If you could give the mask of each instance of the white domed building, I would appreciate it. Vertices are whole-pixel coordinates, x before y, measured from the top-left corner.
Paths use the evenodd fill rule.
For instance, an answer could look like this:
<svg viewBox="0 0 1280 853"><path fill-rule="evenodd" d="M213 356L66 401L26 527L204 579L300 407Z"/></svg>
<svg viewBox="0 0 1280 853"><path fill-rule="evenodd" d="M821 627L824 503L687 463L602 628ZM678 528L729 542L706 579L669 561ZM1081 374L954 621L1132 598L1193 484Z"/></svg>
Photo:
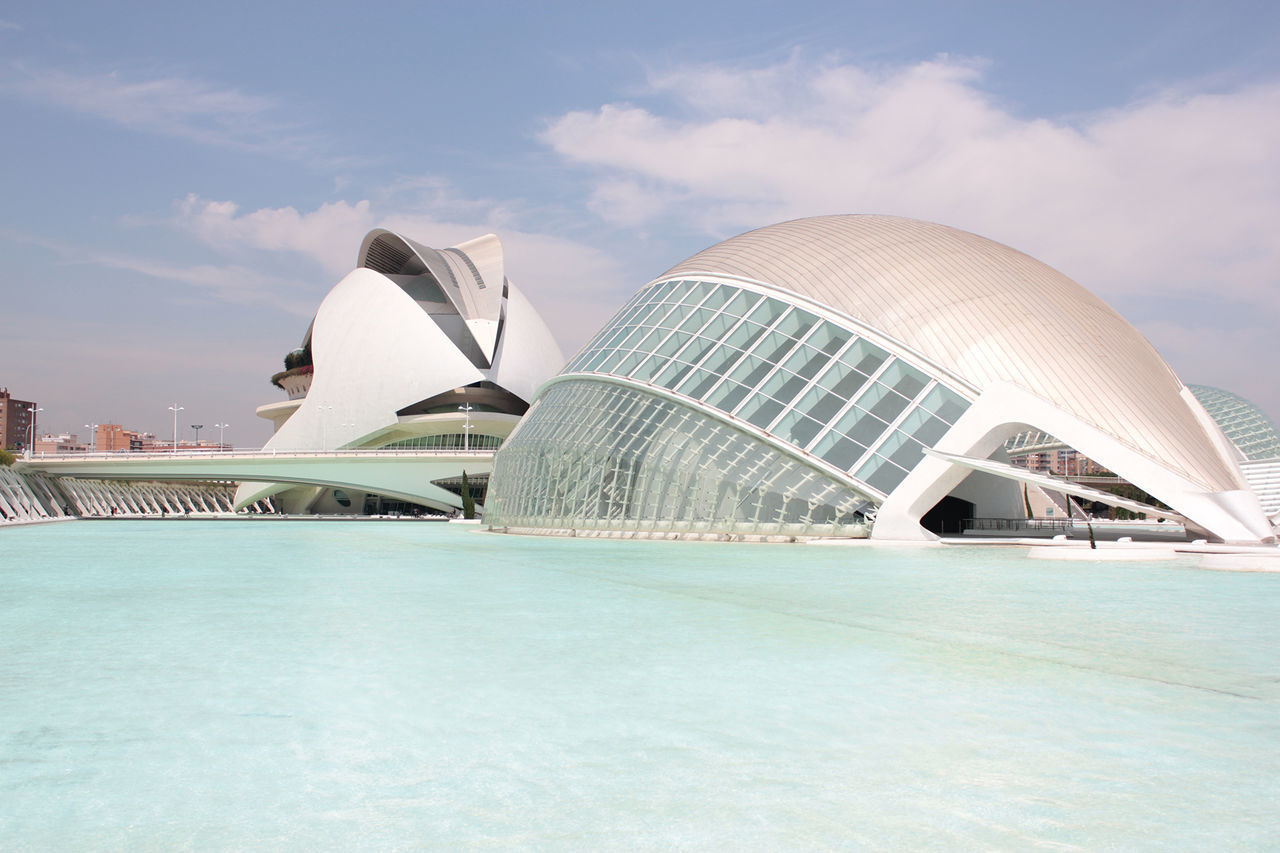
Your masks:
<svg viewBox="0 0 1280 853"><path fill-rule="evenodd" d="M301 346L286 358L286 370L271 377L290 399L258 407L258 415L274 422L276 431L263 449L279 453L357 449L455 452L412 493L384 494L322 484L243 483L237 491L237 508L271 497L275 506L289 512L377 512L389 505L412 504L444 512L462 507L460 477L464 467L471 475L471 486L484 486L494 453L525 413L537 387L564 365L564 357L546 325L523 294L506 278L502 245L492 234L438 251L385 229L371 231L360 246L357 268L341 280L323 300Z"/></svg>
<svg viewBox="0 0 1280 853"><path fill-rule="evenodd" d="M528 414L497 455L487 517L491 527L525 532L596 532L606 535L748 537L862 535L891 540L933 539L946 518L1024 518L1024 487L1039 476L1006 464L1004 442L1021 433L1040 430L1094 460L1166 505L1135 507L1183 524L1194 534L1231 542L1273 541L1273 529L1241 471L1234 448L1192 393L1141 334L1101 300L1062 274L1009 247L949 227L896 217L849 215L796 220L752 231L707 248L648 283L536 398ZM1134 509L1133 501L1064 483L1064 491Z"/></svg>

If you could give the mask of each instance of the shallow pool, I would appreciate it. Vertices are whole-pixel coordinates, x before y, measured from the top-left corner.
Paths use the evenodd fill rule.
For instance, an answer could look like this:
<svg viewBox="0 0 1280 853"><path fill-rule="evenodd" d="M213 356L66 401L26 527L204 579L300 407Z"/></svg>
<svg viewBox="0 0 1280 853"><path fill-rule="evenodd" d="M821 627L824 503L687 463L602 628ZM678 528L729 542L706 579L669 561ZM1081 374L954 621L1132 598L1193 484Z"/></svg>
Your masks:
<svg viewBox="0 0 1280 853"><path fill-rule="evenodd" d="M849 548L549 539L491 535L464 526L426 523L90 521L5 530L0 537L0 847L7 849L374 849L486 847L573 849L691 849L1260 848L1280 835L1280 575L1199 571L1192 561L1104 565L1027 560L1017 549L879 546Z"/></svg>

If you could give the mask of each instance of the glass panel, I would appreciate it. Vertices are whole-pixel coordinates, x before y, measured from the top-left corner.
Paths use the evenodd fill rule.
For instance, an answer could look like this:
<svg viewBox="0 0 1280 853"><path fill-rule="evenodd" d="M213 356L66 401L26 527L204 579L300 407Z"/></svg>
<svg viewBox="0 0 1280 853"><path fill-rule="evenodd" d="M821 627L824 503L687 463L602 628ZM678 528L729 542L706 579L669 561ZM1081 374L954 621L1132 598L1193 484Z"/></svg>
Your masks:
<svg viewBox="0 0 1280 853"><path fill-rule="evenodd" d="M648 353L636 352L626 357L620 362L616 371L620 375L632 376L639 370L643 370L642 365L651 359ZM649 371L645 370L643 378L647 379Z"/></svg>
<svg viewBox="0 0 1280 853"><path fill-rule="evenodd" d="M818 382L818 385L831 389L831 391L845 400L852 399L868 380L865 375L841 361L836 361Z"/></svg>
<svg viewBox="0 0 1280 853"><path fill-rule="evenodd" d="M692 370L691 366L679 361L672 361L660 372L655 380L655 384L674 390L687 373Z"/></svg>
<svg viewBox="0 0 1280 853"><path fill-rule="evenodd" d="M786 414L773 429L773 433L780 438L802 448L808 444L821 429L822 425L815 421L802 415L798 412L793 411Z"/></svg>
<svg viewBox="0 0 1280 853"><path fill-rule="evenodd" d="M606 358L594 369L603 373L610 373L621 375L617 369L623 360L633 354L624 350L615 350L608 353ZM638 360L630 366L634 367Z"/></svg>
<svg viewBox="0 0 1280 853"><path fill-rule="evenodd" d="M901 429L926 445L932 447L946 432L949 428L948 424L920 407L916 407L903 421Z"/></svg>
<svg viewBox="0 0 1280 853"><path fill-rule="evenodd" d="M618 345L619 348L634 348L637 342L641 340L649 331L648 327L636 327L630 329Z"/></svg>
<svg viewBox="0 0 1280 853"><path fill-rule="evenodd" d="M794 338L801 338L811 329L818 319L815 315L795 307L790 313L779 322L776 328L783 333Z"/></svg>
<svg viewBox="0 0 1280 853"><path fill-rule="evenodd" d="M664 301L669 294L676 288L683 283L678 280L672 280L661 284L654 287L648 299L649 303L656 303Z"/></svg>
<svg viewBox="0 0 1280 853"><path fill-rule="evenodd" d="M914 398L925 386L928 382L928 376L899 359L892 362L878 380L909 399Z"/></svg>
<svg viewBox="0 0 1280 853"><path fill-rule="evenodd" d="M656 353L663 356L672 356L693 337L685 332L674 331L655 351Z"/></svg>
<svg viewBox="0 0 1280 853"><path fill-rule="evenodd" d="M759 302L762 297L758 294L740 290L724 308L724 313L738 317L744 316Z"/></svg>
<svg viewBox="0 0 1280 853"><path fill-rule="evenodd" d="M684 350L677 354L677 358L690 364L696 364L709 352L716 346L714 342L701 337L694 337Z"/></svg>
<svg viewBox="0 0 1280 853"><path fill-rule="evenodd" d="M663 328L674 329L694 310L691 306L680 304L673 307L669 314L658 322L657 325Z"/></svg>
<svg viewBox="0 0 1280 853"><path fill-rule="evenodd" d="M767 360L772 364L778 364L794 345L795 341L776 331L771 331L755 345L752 351L754 355Z"/></svg>
<svg viewBox="0 0 1280 853"><path fill-rule="evenodd" d="M915 440L905 437L900 447L889 456L890 460L908 471L912 470L915 466L924 456L924 446Z"/></svg>
<svg viewBox="0 0 1280 853"><path fill-rule="evenodd" d="M762 392L784 404L789 403L805 386L807 382L804 378L793 375L783 370L778 370L762 385Z"/></svg>
<svg viewBox="0 0 1280 853"><path fill-rule="evenodd" d="M828 322L822 322L815 332L807 339L806 343L820 350L828 355L832 355L840 350L847 343L851 336L849 332L838 327Z"/></svg>
<svg viewBox="0 0 1280 853"><path fill-rule="evenodd" d="M751 355L743 358L736 366L729 375L731 379L754 388L773 368L773 364Z"/></svg>
<svg viewBox="0 0 1280 853"><path fill-rule="evenodd" d="M968 401L949 389L941 385L937 385L929 393L922 402L922 406L949 424L953 424L962 415L969 405Z"/></svg>
<svg viewBox="0 0 1280 853"><path fill-rule="evenodd" d="M738 349L743 350L749 349L754 342L765 332L765 328L756 324L746 321L740 325L727 337L725 342Z"/></svg>
<svg viewBox="0 0 1280 853"><path fill-rule="evenodd" d="M718 314L711 321L701 332L703 336L717 341L723 338L730 330L737 321L737 318L723 314Z"/></svg>
<svg viewBox="0 0 1280 853"><path fill-rule="evenodd" d="M690 372L677 390L680 392L696 399L701 399L720 378L719 374L699 369Z"/></svg>
<svg viewBox="0 0 1280 853"><path fill-rule="evenodd" d="M871 414L855 406L841 418L834 428L838 432L842 433L856 440L860 443L869 446L879 439L888 428L888 424Z"/></svg>
<svg viewBox="0 0 1280 853"><path fill-rule="evenodd" d="M886 351L868 342L864 339L858 339L846 352L842 357L843 361L863 373L869 375L875 372L884 362L889 357Z"/></svg>
<svg viewBox="0 0 1280 853"><path fill-rule="evenodd" d="M650 381L653 376L663 367L668 363L668 359L659 355L653 355L631 371L630 377L638 381Z"/></svg>
<svg viewBox="0 0 1280 853"><path fill-rule="evenodd" d="M892 421L908 406L908 400L880 383L875 382L856 400L859 406L868 410L885 421Z"/></svg>
<svg viewBox="0 0 1280 853"><path fill-rule="evenodd" d="M715 314L711 310L704 308L697 308L680 324L679 328L684 331L691 332L695 332L701 328Z"/></svg>
<svg viewBox="0 0 1280 853"><path fill-rule="evenodd" d="M887 493L897 486L907 474L905 470L889 462L882 457L873 455L869 461L861 467L855 476L859 479L880 490Z"/></svg>
<svg viewBox="0 0 1280 853"><path fill-rule="evenodd" d="M743 398L750 392L750 388L732 381L726 380L710 394L706 401L708 404L728 412L732 411Z"/></svg>
<svg viewBox="0 0 1280 853"><path fill-rule="evenodd" d="M835 417L847 402L845 398L837 394L832 393L820 387L814 387L807 392L796 405L797 410L825 424Z"/></svg>
<svg viewBox="0 0 1280 853"><path fill-rule="evenodd" d="M770 325L786 311L788 306L784 303L771 297L766 297L748 317L752 321L766 326Z"/></svg>
<svg viewBox="0 0 1280 853"><path fill-rule="evenodd" d="M705 282L686 282L687 289L681 297L681 302L688 304L699 304L711 291L715 285Z"/></svg>
<svg viewBox="0 0 1280 853"><path fill-rule="evenodd" d="M622 326L608 331L602 334L599 341L596 345L596 348L604 348L613 347L617 340L625 336L628 330Z"/></svg>
<svg viewBox="0 0 1280 853"><path fill-rule="evenodd" d="M728 346L720 345L706 358L702 367L707 370L722 375L743 353Z"/></svg>
<svg viewBox="0 0 1280 853"><path fill-rule="evenodd" d="M738 291L738 289L718 284L703 303L704 307L715 309L722 308Z"/></svg>
<svg viewBox="0 0 1280 853"><path fill-rule="evenodd" d="M910 470L923 457L923 447L920 443L909 437L901 431L894 431L876 450L877 454L886 458L905 469Z"/></svg>
<svg viewBox="0 0 1280 853"><path fill-rule="evenodd" d="M757 394L748 400L740 410L738 416L764 430L780 414L784 407L782 403L761 394Z"/></svg>
<svg viewBox="0 0 1280 853"><path fill-rule="evenodd" d="M841 470L847 470L856 463L866 450L866 447L838 433L832 432L824 436L814 448L813 453Z"/></svg>
<svg viewBox="0 0 1280 853"><path fill-rule="evenodd" d="M783 364L786 369L807 379L811 379L825 366L830 362L829 356L805 345L797 346Z"/></svg>

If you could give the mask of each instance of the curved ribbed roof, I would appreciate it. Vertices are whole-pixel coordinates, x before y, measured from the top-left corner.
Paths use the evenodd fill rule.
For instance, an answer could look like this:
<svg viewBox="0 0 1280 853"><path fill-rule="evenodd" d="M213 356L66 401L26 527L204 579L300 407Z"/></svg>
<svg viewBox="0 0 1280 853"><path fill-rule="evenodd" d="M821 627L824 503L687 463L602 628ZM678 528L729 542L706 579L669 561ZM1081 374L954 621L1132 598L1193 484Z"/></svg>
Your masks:
<svg viewBox="0 0 1280 853"><path fill-rule="evenodd" d="M1232 443L1248 461L1280 459L1280 432L1269 416L1249 400L1225 390L1208 386L1190 385L1189 388Z"/></svg>
<svg viewBox="0 0 1280 853"><path fill-rule="evenodd" d="M1066 276L1031 257L983 237L933 223L882 215L842 215L795 220L751 231L708 248L676 266L661 277L714 272L756 280L811 298L878 330L980 388L1000 380L1012 382L1052 402L1131 447L1215 491L1243 488L1233 465L1221 456L1193 411L1181 397L1182 383L1148 341L1109 306Z"/></svg>

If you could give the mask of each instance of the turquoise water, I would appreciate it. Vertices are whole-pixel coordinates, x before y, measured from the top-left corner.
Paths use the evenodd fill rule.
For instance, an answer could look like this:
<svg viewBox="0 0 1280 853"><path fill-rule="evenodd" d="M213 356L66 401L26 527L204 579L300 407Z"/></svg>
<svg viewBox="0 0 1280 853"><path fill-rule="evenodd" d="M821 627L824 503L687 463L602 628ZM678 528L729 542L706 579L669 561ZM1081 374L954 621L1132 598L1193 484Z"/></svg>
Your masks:
<svg viewBox="0 0 1280 853"><path fill-rule="evenodd" d="M1260 848L1280 838L1280 575L1198 571L1193 561L1104 565L1034 561L994 548L849 548L539 539L490 535L454 524L173 522L75 522L5 530L0 540L0 847L7 849L444 849L462 846L554 849L1003 848Z"/></svg>

